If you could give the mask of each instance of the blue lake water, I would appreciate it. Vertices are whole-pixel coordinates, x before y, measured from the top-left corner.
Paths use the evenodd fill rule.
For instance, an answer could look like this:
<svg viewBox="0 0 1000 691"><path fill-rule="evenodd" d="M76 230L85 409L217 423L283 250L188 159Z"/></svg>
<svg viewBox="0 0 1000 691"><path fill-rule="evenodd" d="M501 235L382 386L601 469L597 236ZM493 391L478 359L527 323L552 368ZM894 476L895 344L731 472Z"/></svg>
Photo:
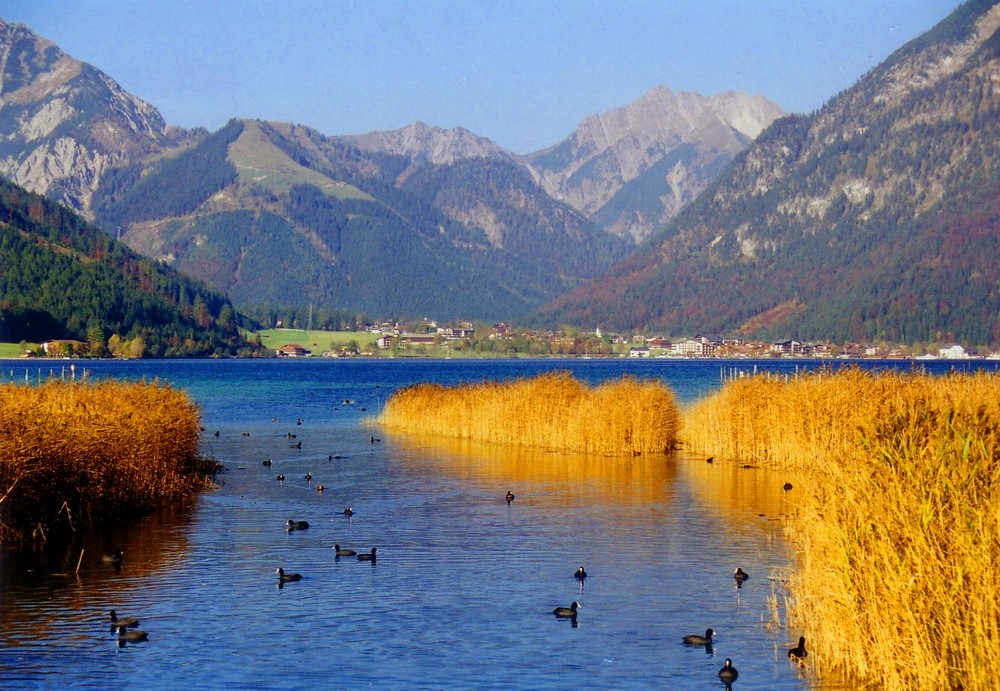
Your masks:
<svg viewBox="0 0 1000 691"><path fill-rule="evenodd" d="M593 384L627 374L666 381L683 405L719 386L723 369L782 373L840 363L777 360L760 362L597 360L306 360L88 362L64 363L1 362L0 381L31 382L49 375L159 379L189 392L202 408L205 451L226 465L219 490L132 524L87 532L75 544L0 555L0 686L7 688L303 688L361 686L375 688L724 689L716 674L727 656L741 672L735 689L803 689L819 686L809 672L790 665L785 655L800 633L784 629L782 575L787 566L780 517L795 511L795 492L780 491L786 479L801 487L808 479L683 455L617 460L394 437L366 424L395 389L412 383L502 380L559 368ZM110 609L138 618L150 641L119 649L106 621ZM333 555L334 543L360 551L379 547L375 564ZM718 634L711 648L684 646L681 637L713 627ZM555 618L551 609L576 601L583 605L575 621ZM275 570L279 566L304 578L279 588ZM126 553L120 570L100 558L117 547ZM740 590L730 576L737 565L752 575ZM286 532L288 518L310 522L308 531ZM910 363L865 362L860 366L910 368ZM958 366L995 370L996 363L969 361ZM582 586L572 575L581 564L590 574ZM946 371L957 363L928 362L929 371Z"/></svg>

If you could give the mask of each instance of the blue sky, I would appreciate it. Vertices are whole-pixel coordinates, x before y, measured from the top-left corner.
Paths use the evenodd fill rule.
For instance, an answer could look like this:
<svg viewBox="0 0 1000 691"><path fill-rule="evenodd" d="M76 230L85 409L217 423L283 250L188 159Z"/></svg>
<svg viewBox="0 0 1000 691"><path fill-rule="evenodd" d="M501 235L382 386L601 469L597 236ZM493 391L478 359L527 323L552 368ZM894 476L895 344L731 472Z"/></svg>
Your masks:
<svg viewBox="0 0 1000 691"><path fill-rule="evenodd" d="M736 90L762 94L790 112L812 112L908 41L931 28L960 4L955 0L501 0L351 1L255 0L0 0L0 19L25 24L72 56L102 69L129 91L157 107L169 124L216 129L232 117L283 120L311 126L328 135L356 134L381 129L396 129L417 121L441 127L462 126L522 155L550 146L568 136L584 117L626 105L655 86L707 94Z"/></svg>

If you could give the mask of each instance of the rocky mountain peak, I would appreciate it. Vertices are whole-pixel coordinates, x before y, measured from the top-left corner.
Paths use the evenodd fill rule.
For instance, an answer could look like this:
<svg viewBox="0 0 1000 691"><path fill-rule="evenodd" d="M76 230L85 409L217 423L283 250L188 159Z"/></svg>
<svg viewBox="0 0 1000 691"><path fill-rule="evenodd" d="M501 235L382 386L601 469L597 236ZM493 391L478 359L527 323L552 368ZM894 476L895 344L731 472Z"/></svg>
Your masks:
<svg viewBox="0 0 1000 691"><path fill-rule="evenodd" d="M687 92L676 92L659 85L629 105L586 118L569 137L553 147L528 156L535 177L550 195L599 220L616 234L631 235L637 242L667 221L712 179L718 170L774 120L785 114L778 106L759 95L731 92L710 96ZM660 206L641 209L617 195L634 196L637 186L661 198Z"/></svg>
<svg viewBox="0 0 1000 691"><path fill-rule="evenodd" d="M705 139L701 143L720 149L732 148L734 153L742 148L747 140L753 139L774 119L783 114L779 108L762 97L736 92L730 92L709 97L689 92L674 92L663 86L658 86L627 106L586 118L573 135L581 146L590 146L600 149L614 148L620 152L620 157L625 166L638 164L637 159L629 154L637 150L639 139L645 143L666 144Z"/></svg>
<svg viewBox="0 0 1000 691"><path fill-rule="evenodd" d="M420 121L397 130L377 131L361 135L341 137L337 138L350 143L364 151L376 151L418 159L436 165L446 165L462 159L479 158L489 158L514 161L516 156L487 138L479 136L461 127L447 129L428 125Z"/></svg>
<svg viewBox="0 0 1000 691"><path fill-rule="evenodd" d="M953 41L943 40L932 45L923 50L914 50L912 44L902 49L888 59L886 64L887 68L880 76L879 92L874 101L896 106L910 93L918 89L929 88L947 77L964 69L969 58L1000 29L1000 4L996 4L976 18L966 35L960 40Z"/></svg>
<svg viewBox="0 0 1000 691"><path fill-rule="evenodd" d="M104 171L115 162L158 151L168 140L163 119L155 108L128 93L106 74L63 53L55 44L38 36L25 26L0 21L0 172L28 190L43 194L58 189L57 200L88 215L92 196Z"/></svg>

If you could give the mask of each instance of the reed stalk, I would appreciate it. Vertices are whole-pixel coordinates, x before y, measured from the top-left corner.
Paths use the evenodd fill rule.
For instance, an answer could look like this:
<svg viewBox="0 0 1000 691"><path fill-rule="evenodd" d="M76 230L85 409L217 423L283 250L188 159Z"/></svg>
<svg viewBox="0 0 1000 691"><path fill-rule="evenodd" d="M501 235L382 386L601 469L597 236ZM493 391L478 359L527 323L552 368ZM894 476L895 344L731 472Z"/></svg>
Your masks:
<svg viewBox="0 0 1000 691"><path fill-rule="evenodd" d="M787 523L787 535L797 558L789 583L789 616L809 640L816 672L838 674L883 688L991 689L997 687L992 662L1000 656L1000 601L996 594L996 568L1000 560L1000 376L981 373L933 377L921 374L868 374L852 371L804 376L787 383L760 380L736 381L685 411L682 436L692 449L779 466L811 469L808 488L796 486L799 510Z"/></svg>
<svg viewBox="0 0 1000 691"><path fill-rule="evenodd" d="M206 460L198 455L199 411L186 394L157 383L70 383L54 380L35 386L8 384L0 386L0 543L18 542L58 526L69 529L101 520L146 513L171 499L206 488Z"/></svg>
<svg viewBox="0 0 1000 691"><path fill-rule="evenodd" d="M626 456L666 452L675 448L679 413L673 394L667 387L655 382L641 382L628 376L590 388L562 371L504 383L487 382L449 387L427 383L408 387L397 392L390 398L377 421L386 430L407 433L430 434L451 438L597 455Z"/></svg>

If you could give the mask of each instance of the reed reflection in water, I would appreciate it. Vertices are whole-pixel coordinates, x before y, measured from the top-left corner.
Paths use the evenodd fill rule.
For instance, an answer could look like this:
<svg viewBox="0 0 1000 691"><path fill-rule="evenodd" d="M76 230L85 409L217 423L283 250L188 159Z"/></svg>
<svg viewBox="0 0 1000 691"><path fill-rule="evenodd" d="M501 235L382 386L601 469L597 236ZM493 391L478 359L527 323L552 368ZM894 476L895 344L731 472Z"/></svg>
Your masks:
<svg viewBox="0 0 1000 691"><path fill-rule="evenodd" d="M541 449L501 445L423 435L393 435L403 459L411 466L434 472L447 472L460 478L476 480L504 481L514 486L537 485L547 488L544 493L552 501L566 505L584 501L611 504L665 503L670 501L669 495L677 469L675 456L661 454L631 457L621 457L552 452ZM522 503L527 499L522 492L520 496Z"/></svg>
<svg viewBox="0 0 1000 691"><path fill-rule="evenodd" d="M107 656L119 648L111 627L110 610L115 608L121 617L143 612L143 623L157 617L150 598L149 583L178 579L190 547L189 537L196 511L193 502L184 502L143 519L103 530L97 529L82 532L61 545L55 540L20 552L0 554L0 680L3 687L37 686L41 688L65 684L86 686L96 684L95 671L109 667ZM118 550L123 552L121 562L104 558Z"/></svg>
<svg viewBox="0 0 1000 691"><path fill-rule="evenodd" d="M718 513L721 519L735 526L748 524L745 517L749 516L775 522L775 530L781 531L782 526L776 521L796 513L798 509L797 497L808 490L808 476L799 471L777 470L749 465L732 460L718 460L708 464L700 457L693 457L687 462L679 464L680 471L685 481L690 484L704 503ZM756 525L758 521L750 521L748 525Z"/></svg>

